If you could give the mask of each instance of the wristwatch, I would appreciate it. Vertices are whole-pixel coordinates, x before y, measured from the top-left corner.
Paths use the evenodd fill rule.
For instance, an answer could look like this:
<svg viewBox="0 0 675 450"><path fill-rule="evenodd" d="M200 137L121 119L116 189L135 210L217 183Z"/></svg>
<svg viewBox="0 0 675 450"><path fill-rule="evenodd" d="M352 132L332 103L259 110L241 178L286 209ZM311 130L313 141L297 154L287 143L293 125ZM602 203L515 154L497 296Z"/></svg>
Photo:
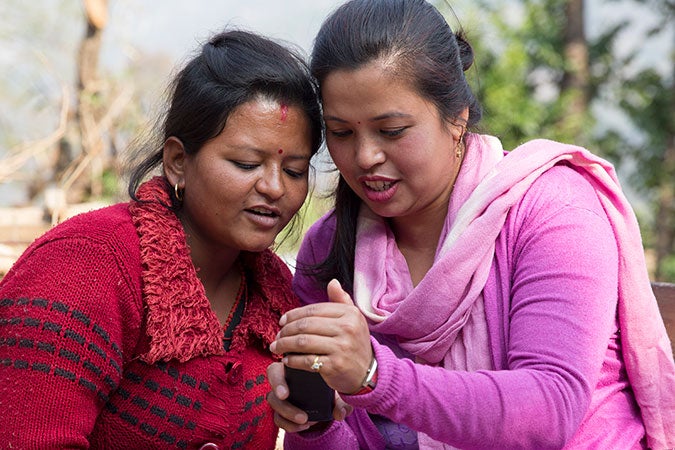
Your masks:
<svg viewBox="0 0 675 450"><path fill-rule="evenodd" d="M377 361L374 354L364 379L359 390L351 395L360 395L372 392L377 384Z"/></svg>

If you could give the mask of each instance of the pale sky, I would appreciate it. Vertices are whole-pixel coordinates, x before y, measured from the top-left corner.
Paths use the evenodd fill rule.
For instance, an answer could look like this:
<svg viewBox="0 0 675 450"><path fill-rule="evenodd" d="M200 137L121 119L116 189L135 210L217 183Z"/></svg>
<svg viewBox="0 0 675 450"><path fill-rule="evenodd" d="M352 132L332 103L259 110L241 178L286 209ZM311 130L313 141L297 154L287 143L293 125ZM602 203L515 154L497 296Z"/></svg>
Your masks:
<svg viewBox="0 0 675 450"><path fill-rule="evenodd" d="M105 63L117 68L129 56L130 49L139 49L149 53L164 53L177 63L212 33L229 24L257 31L274 38L290 41L309 52L315 34L324 18L345 0L165 0L161 2L152 2L148 0L109 0L110 18L104 36ZM638 7L634 2L627 1L589 0L587 4L587 33L591 38L620 20L632 20L633 33L624 33L619 46L628 50L636 48L642 39L635 39L636 35L642 35L659 18L649 6ZM660 41L652 41L651 46L638 56L638 60L658 67L663 72L669 71L667 53L672 44L673 30ZM455 0L451 2L464 26L476 8L470 5L470 0ZM471 31L478 33L483 32L481 24L469 24L477 28ZM513 3L506 0L498 0L506 6Z"/></svg>
<svg viewBox="0 0 675 450"><path fill-rule="evenodd" d="M115 64L120 62L118 58L129 56L120 53L119 44L123 43L122 47L140 49L148 53L159 52L167 53L174 60L182 59L212 33L230 25L255 31L277 39L289 41L301 47L305 52L309 52L313 37L325 17L343 1L339 0L167 0L160 2L151 2L147 0L110 0L109 26L105 32L104 44L108 42L115 42L118 50L108 49L107 57L112 59Z"/></svg>

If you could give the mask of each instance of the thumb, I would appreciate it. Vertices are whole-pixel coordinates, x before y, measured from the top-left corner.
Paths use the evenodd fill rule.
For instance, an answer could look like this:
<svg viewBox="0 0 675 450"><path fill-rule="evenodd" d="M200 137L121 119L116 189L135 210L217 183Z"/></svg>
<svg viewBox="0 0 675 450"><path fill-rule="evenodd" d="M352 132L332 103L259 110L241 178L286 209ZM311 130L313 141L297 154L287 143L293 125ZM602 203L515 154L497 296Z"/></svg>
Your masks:
<svg viewBox="0 0 675 450"><path fill-rule="evenodd" d="M327 286L327 294L330 301L335 303L339 303L353 305L353 302L351 298L348 293L343 290L340 283L337 279L332 279Z"/></svg>

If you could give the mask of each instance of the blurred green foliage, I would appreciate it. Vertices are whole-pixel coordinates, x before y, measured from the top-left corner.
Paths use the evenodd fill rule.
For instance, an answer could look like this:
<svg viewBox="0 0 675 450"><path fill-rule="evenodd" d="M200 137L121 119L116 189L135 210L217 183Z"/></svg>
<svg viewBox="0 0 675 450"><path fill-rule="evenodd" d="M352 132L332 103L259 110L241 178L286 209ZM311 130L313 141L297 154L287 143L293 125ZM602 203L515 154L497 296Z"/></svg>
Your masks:
<svg viewBox="0 0 675 450"><path fill-rule="evenodd" d="M484 108L481 131L498 136L507 150L529 139L546 138L583 146L614 163L636 209L646 248L654 254L656 261L655 273L660 281L675 281L675 114L675 97L673 85L675 9L669 0L600 0L595 4L608 8L624 6L634 12L630 17L608 21L606 17L595 18L601 25L585 17L586 29L593 27L593 36L586 39L589 75L585 90L589 107L581 113L570 115L570 105L577 93L561 89L562 81L570 62L565 57L564 38L567 0L478 0L463 3L452 6L462 10L460 25L467 33L475 55L475 65L467 74ZM670 36L669 52L651 59L652 64L668 68L664 70L643 63L655 40L662 39ZM436 1L437 5L455 29L457 20L446 1ZM643 27L649 21L645 11L652 17L651 27ZM643 26L640 33L635 24Z"/></svg>

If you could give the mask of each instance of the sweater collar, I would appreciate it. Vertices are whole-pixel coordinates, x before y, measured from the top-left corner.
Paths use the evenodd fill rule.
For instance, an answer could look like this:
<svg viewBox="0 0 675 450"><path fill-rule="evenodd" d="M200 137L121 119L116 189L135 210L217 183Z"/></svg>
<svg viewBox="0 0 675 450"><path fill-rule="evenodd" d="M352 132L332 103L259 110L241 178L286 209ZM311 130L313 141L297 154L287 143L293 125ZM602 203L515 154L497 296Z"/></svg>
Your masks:
<svg viewBox="0 0 675 450"><path fill-rule="evenodd" d="M223 354L223 330L211 307L190 256L190 252L182 224L170 206L169 184L164 177L155 177L139 187L137 194L139 201L131 201L129 209L139 236L142 270L143 296L147 314L146 328L150 341L149 351L140 357L146 362L153 363L162 360L176 359L183 363L193 357ZM265 348L273 341L278 329L278 321L282 313L297 303L290 289L290 271L270 250L259 253L242 252L240 257L248 285L248 295L245 313L233 337L230 351L240 351L256 336Z"/></svg>

